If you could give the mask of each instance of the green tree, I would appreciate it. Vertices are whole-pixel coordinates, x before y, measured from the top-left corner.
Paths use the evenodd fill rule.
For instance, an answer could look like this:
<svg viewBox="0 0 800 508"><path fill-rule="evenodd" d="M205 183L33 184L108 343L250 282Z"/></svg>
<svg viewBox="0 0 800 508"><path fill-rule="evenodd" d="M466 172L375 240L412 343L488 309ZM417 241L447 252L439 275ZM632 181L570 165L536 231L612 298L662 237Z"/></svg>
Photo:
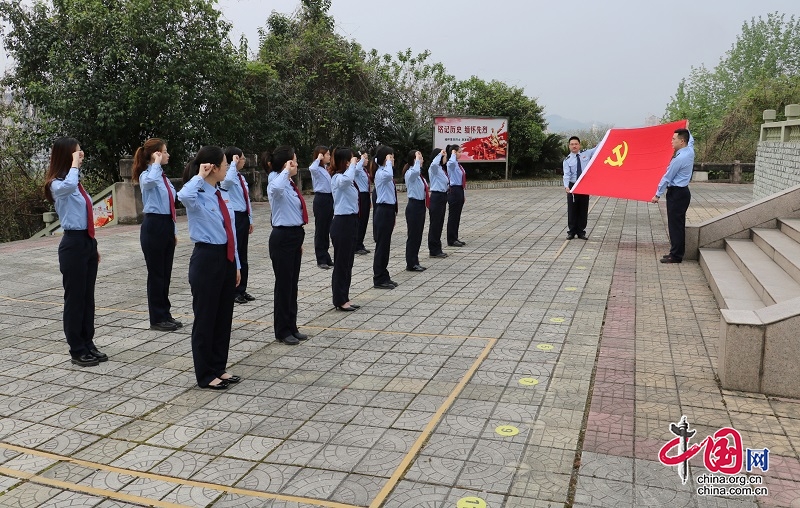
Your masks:
<svg viewBox="0 0 800 508"><path fill-rule="evenodd" d="M173 156L173 173L179 172L181 164L198 145L223 142L236 125L237 111L245 101L236 85L245 62L228 40L230 25L223 20L213 0L69 0L36 1L30 8L18 0L0 0L0 17L9 27L4 36L5 48L17 63L4 82L45 120L48 136L69 135L78 139L87 154L87 166L107 181L116 179L119 158L134 151L146 138L156 136L166 139Z"/></svg>
<svg viewBox="0 0 800 508"><path fill-rule="evenodd" d="M759 17L744 23L741 31L731 48L712 71L704 66L692 68L690 75L679 82L677 90L667 106L664 118L665 122L686 118L690 120L690 125L701 153L715 153L705 149L705 144L712 132L722 127L723 120L742 95L767 80L784 76L793 76L800 73L800 20L776 12L768 14L766 19Z"/></svg>
<svg viewBox="0 0 800 508"><path fill-rule="evenodd" d="M474 76L460 84L462 96L460 108L464 115L508 117L510 122L506 127L508 131L510 156L509 163L514 175L529 175L542 155L542 147L547 137L544 132L547 126L544 116L544 110L535 99L527 96L522 88L512 86L499 81L486 82ZM501 169L494 167L493 174L499 174Z"/></svg>

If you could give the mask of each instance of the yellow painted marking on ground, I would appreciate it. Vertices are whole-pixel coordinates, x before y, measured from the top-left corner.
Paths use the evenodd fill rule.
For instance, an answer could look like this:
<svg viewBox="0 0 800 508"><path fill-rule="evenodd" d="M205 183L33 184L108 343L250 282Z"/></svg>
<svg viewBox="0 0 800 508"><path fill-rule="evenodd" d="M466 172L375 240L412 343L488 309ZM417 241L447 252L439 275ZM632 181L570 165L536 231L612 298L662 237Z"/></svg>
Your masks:
<svg viewBox="0 0 800 508"><path fill-rule="evenodd" d="M556 317L550 319L550 322L555 323L562 323L566 320L564 318Z"/></svg>
<svg viewBox="0 0 800 508"><path fill-rule="evenodd" d="M121 468L100 463L92 462L1 442L0 448L61 462L67 462L91 469L99 470L186 486L215 490L226 493L266 499L271 499L304 504L310 504L327 508L361 508L353 505L297 496L270 493L232 487L224 485L197 481ZM70 490L88 491L81 489L93 489L101 494L93 494L108 497L124 496L124 494L66 482L59 482L68 487L60 487ZM36 477L29 480L38 483L58 481L15 470L7 470L15 474L5 473L0 467L0 473L21 478L20 474ZM157 505L155 500L145 499L145 502L139 501L132 501L141 504L170 508L177 507L184 507L184 505L165 503Z"/></svg>
<svg viewBox="0 0 800 508"><path fill-rule="evenodd" d="M497 434L503 437L512 437L519 434L520 430L516 427L511 425L501 425L496 428L495 431Z"/></svg>
<svg viewBox="0 0 800 508"><path fill-rule="evenodd" d="M589 260L593 258L590 256L584 256L580 258L584 260Z"/></svg>
<svg viewBox="0 0 800 508"><path fill-rule="evenodd" d="M465 497L460 499L457 503L456 508L486 508L487 506L486 501L481 498L477 497Z"/></svg>
<svg viewBox="0 0 800 508"><path fill-rule="evenodd" d="M350 332L357 332L393 335L400 335L414 337L477 340L486 341L495 339L492 337L488 337L468 335L446 334L429 333L407 332L388 330L358 329L335 327L328 327L308 325L303 325L304 330L305 329ZM43 304L63 307L63 303L55 302L47 302L22 299L0 296L0 300L6 300L20 303L39 304ZM96 311L111 311L123 313L141 314L146 315L148 311L137 311L128 309L124 309L103 307L96 307ZM233 319L234 323L252 324L271 327L272 323L254 320ZM187 315L175 314L174 316L182 318L192 318L192 315Z"/></svg>
<svg viewBox="0 0 800 508"><path fill-rule="evenodd" d="M439 408L422 432L400 464L378 494L376 498L370 503L369 508L379 508L403 476L422 447L427 441L436 426L449 408L453 403L491 351L492 347L496 344L497 339L490 339L487 345L458 384Z"/></svg>
<svg viewBox="0 0 800 508"><path fill-rule="evenodd" d="M554 346L550 344L540 344L536 346L539 350L545 351L549 351L554 349Z"/></svg>
<svg viewBox="0 0 800 508"><path fill-rule="evenodd" d="M575 268L579 270L584 270L587 268L584 266L576 266Z"/></svg>
<svg viewBox="0 0 800 508"><path fill-rule="evenodd" d="M39 484L71 491L79 492L103 498L107 497L115 500L160 508L191 508L186 505L166 502L128 494L53 479L44 477L31 473L16 470L5 467L0 467L0 474L7 476L24 480Z"/></svg>
<svg viewBox="0 0 800 508"><path fill-rule="evenodd" d="M565 240L561 247L560 248L557 252L554 259L558 259L568 244L569 242L569 240Z"/></svg>
<svg viewBox="0 0 800 508"><path fill-rule="evenodd" d="M590 207L588 211L588 213L592 213L591 212L596 204L597 204L601 197L602 196L598 196L594 202Z"/></svg>
<svg viewBox="0 0 800 508"><path fill-rule="evenodd" d="M534 386L538 384L539 383L538 379L534 378L522 378L519 380L519 384L523 386Z"/></svg>
<svg viewBox="0 0 800 508"><path fill-rule="evenodd" d="M566 286L565 291L577 291L578 288L576 287L567 287Z"/></svg>

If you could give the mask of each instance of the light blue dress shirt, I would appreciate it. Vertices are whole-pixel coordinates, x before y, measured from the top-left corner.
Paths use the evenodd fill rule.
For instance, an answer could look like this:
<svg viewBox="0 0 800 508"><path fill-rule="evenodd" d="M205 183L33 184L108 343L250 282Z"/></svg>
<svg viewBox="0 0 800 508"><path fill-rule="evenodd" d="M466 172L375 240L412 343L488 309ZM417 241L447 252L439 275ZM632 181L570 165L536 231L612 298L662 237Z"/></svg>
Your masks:
<svg viewBox="0 0 800 508"><path fill-rule="evenodd" d="M580 157L582 174L586 169L597 147L577 153L579 154L570 153L568 157L564 160L562 165L563 169L563 183L565 188L568 188L570 183L575 183L577 180L577 158Z"/></svg>
<svg viewBox="0 0 800 508"><path fill-rule="evenodd" d="M407 195L409 199L425 200L426 197L425 186L422 180L420 162L415 160L415 163L412 167L408 168L404 176L407 190Z"/></svg>
<svg viewBox="0 0 800 508"><path fill-rule="evenodd" d="M167 181L169 185L169 190L164 184L162 176L164 174L162 166L154 163L148 165L146 170L142 172L139 178L139 184L142 192L143 206L143 213L149 213L167 215L171 215L171 211L169 201L169 192L176 200L176 190L168 178ZM175 234L177 237L177 224L175 227Z"/></svg>
<svg viewBox="0 0 800 508"><path fill-rule="evenodd" d="M331 184L331 176L326 168L320 165L319 160L315 159L309 168L311 174L313 190L316 193L332 193Z"/></svg>
<svg viewBox="0 0 800 508"><path fill-rule="evenodd" d="M449 180L441 165L441 161L443 154L441 151L433 160L429 168L430 188L431 191L442 192L447 192L449 185Z"/></svg>
<svg viewBox="0 0 800 508"><path fill-rule="evenodd" d="M178 194L178 198L187 210L189 236L192 242L197 242L219 245L227 245L227 237L224 220L216 193L217 189L208 184L200 175L196 175L184 184ZM235 260L237 269L241 268L238 253L234 228L234 214L227 191L222 190L221 195L229 214L233 233Z"/></svg>
<svg viewBox="0 0 800 508"><path fill-rule="evenodd" d="M229 168L224 179L220 184L221 188L228 191L231 203L235 212L247 212L249 197L249 186L244 178L240 178L236 163L230 161ZM248 216L250 225L253 223L252 212L252 205L250 208L251 212ZM248 200L245 199L244 189L245 187L248 191ZM241 185L244 180L244 188Z"/></svg>
<svg viewBox="0 0 800 508"><path fill-rule="evenodd" d="M449 180L451 186L463 186L463 179L464 171L458 162L455 150L451 154L451 156L447 163L447 169Z"/></svg>
<svg viewBox="0 0 800 508"><path fill-rule="evenodd" d="M687 146L678 150L669 165L657 188L656 195L661 198L669 186L682 187L686 187L690 182L692 176L695 156L694 147L694 138L690 133L690 139Z"/></svg>
<svg viewBox="0 0 800 508"><path fill-rule="evenodd" d="M88 217L85 199L78 188L79 180L79 169L72 167L64 179L56 179L51 182L50 186L50 190L54 200L55 208L61 223L61 227L65 230L87 230L88 226Z"/></svg>
<svg viewBox="0 0 800 508"><path fill-rule="evenodd" d="M386 204L395 205L397 201L396 196L396 188L393 179L393 171L392 162L387 160L384 166L379 166L376 171L374 179L377 196L376 203L381 204Z"/></svg>
<svg viewBox="0 0 800 508"><path fill-rule="evenodd" d="M369 187L370 181L368 171L361 162L361 169L356 172L354 180L357 186L360 193L369 193Z"/></svg>
<svg viewBox="0 0 800 508"><path fill-rule="evenodd" d="M268 181L268 186L267 191L271 209L272 226L284 226L291 227L304 225L302 210L302 204L296 190L292 185L290 178L288 169L285 169L279 173L274 171L269 174Z"/></svg>
<svg viewBox="0 0 800 508"><path fill-rule="evenodd" d="M361 159L355 164L351 164L347 170L343 173L334 174L332 178L332 185L334 204L334 215L342 215L357 214L359 210L358 190L354 184L354 178L358 173L362 173L363 163Z"/></svg>

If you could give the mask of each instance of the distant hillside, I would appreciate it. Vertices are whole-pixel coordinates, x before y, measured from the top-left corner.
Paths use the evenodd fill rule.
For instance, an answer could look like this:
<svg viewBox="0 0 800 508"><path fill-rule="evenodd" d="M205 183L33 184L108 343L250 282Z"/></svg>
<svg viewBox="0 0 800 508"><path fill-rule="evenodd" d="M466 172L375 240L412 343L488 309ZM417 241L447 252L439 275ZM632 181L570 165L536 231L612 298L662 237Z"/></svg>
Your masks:
<svg viewBox="0 0 800 508"><path fill-rule="evenodd" d="M592 128L593 124L598 122L583 122L576 120L565 118L559 115L554 114L552 115L547 115L545 118L548 123L547 131L553 133L566 133L571 131L588 130Z"/></svg>

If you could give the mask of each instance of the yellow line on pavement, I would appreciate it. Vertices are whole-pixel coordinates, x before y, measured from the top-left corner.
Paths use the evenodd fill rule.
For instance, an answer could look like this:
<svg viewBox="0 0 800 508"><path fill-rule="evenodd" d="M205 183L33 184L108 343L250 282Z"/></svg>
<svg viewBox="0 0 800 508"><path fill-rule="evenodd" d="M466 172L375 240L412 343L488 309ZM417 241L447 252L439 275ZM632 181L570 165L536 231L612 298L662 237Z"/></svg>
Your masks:
<svg viewBox="0 0 800 508"><path fill-rule="evenodd" d="M391 477L378 494L376 498L370 503L369 508L376 508L380 507L397 484L404 475L411 463L429 438L436 426L470 380L482 363L488 356L498 339L489 339L488 343L458 384L439 408L425 427L422 432Z"/></svg>
<svg viewBox="0 0 800 508"><path fill-rule="evenodd" d="M91 469L99 470L171 483L179 485L215 490L226 493L266 499L272 499L290 502L310 504L327 508L362 508L354 505L297 496L270 493L232 487L224 485L185 479L126 469L37 450L1 442L0 447L9 450L62 462L67 462ZM6 468L0 467L0 474L26 479L39 483L43 483L65 489L90 493L96 495L127 500L120 497L129 495L112 491L46 478L33 474ZM184 507L184 505L162 502L145 498L140 498L136 503L168 508ZM57 481L60 485L53 483Z"/></svg>

